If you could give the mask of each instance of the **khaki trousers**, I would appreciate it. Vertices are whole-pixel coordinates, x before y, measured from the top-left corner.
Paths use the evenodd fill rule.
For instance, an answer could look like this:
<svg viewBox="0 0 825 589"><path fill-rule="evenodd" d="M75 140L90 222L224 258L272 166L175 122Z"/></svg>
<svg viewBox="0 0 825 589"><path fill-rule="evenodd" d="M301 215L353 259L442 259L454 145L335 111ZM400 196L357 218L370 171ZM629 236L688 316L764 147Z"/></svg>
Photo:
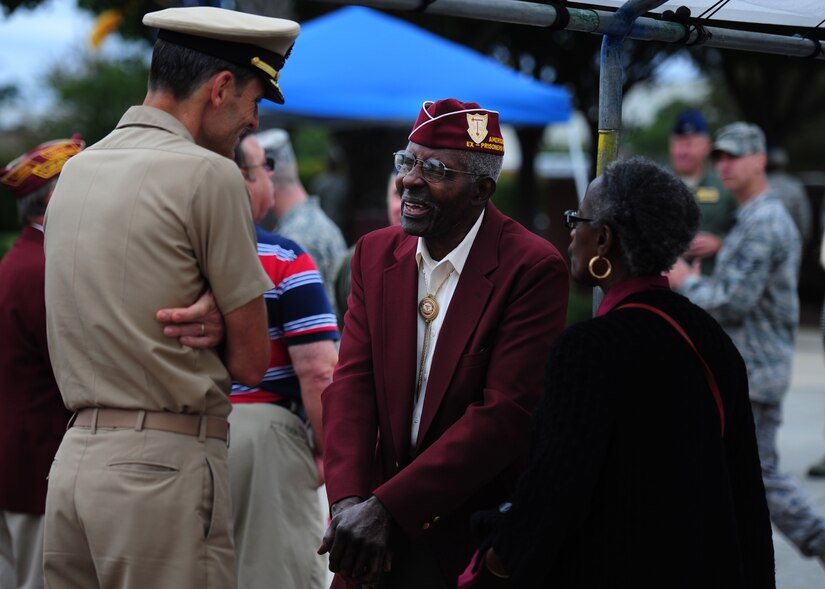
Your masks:
<svg viewBox="0 0 825 589"><path fill-rule="evenodd" d="M318 475L303 422L287 409L269 404L235 404L229 418L232 442L229 451L229 466L234 517L234 530L237 553L239 589L324 589L326 585L326 558L317 554L324 530L325 519L318 498Z"/></svg>
<svg viewBox="0 0 825 589"><path fill-rule="evenodd" d="M44 585L42 564L43 556L43 515L0 511L0 589L42 589Z"/></svg>
<svg viewBox="0 0 825 589"><path fill-rule="evenodd" d="M119 589L128 587L154 589L233 589L235 585L235 567L225 442L210 438L200 441L194 436L150 430L116 429L96 429L73 427L67 431L55 458L49 477L45 519L44 564L46 587L53 589Z"/></svg>

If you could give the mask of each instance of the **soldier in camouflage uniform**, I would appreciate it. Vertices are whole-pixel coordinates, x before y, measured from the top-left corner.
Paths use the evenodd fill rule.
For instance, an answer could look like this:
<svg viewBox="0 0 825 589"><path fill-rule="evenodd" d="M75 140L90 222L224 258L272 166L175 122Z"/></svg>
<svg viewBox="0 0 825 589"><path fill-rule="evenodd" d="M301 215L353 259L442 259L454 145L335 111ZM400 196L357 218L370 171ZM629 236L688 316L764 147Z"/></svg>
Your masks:
<svg viewBox="0 0 825 589"><path fill-rule="evenodd" d="M340 260L346 252L347 246L340 229L321 209L318 197L308 195L299 177L295 155L287 132L281 129L271 129L258 134L257 137L268 158L272 158L273 168L272 182L275 190L275 203L272 209L278 221L272 231L296 242L308 253L315 263L321 275L329 299L336 313L334 281Z"/></svg>
<svg viewBox="0 0 825 589"><path fill-rule="evenodd" d="M721 129L717 134L713 152L720 177L739 202L736 224L727 235L717 258L714 273L708 277L700 276L696 265L692 267L680 260L671 273L671 285L713 315L731 337L745 360L765 489L773 523L805 556L817 556L825 562L825 520L815 512L812 503L793 477L779 472L776 437L782 416L782 401L790 383L795 337L799 319L799 303L797 289L801 251L799 234L791 218L779 200L770 196L765 173L765 139L760 127L746 123L735 123Z"/></svg>

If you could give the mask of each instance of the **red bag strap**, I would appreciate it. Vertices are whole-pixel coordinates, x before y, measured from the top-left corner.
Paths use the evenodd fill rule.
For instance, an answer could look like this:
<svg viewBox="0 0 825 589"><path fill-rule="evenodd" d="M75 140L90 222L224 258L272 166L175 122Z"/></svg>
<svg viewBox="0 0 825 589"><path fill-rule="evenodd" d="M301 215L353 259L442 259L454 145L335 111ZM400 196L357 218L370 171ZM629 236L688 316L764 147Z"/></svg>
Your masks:
<svg viewBox="0 0 825 589"><path fill-rule="evenodd" d="M719 414L721 427L721 436L724 437L725 422L724 407L722 401L720 392L713 374L706 362L687 334L675 320L669 315L663 311L653 306L640 303L626 303L616 309L629 308L638 308L647 310L656 314L663 318L681 335L694 351L698 358L702 366L705 373L706 379L710 388Z"/></svg>

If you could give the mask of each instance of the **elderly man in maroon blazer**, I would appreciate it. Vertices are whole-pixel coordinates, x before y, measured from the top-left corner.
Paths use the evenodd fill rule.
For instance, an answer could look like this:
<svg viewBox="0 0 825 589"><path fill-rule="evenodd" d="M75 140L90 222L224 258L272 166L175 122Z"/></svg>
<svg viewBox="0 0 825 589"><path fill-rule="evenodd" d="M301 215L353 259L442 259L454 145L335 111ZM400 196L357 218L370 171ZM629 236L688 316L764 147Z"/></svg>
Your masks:
<svg viewBox="0 0 825 589"><path fill-rule="evenodd" d="M330 553L330 570L338 573L334 586L369 584L384 588L452 588L475 548L468 521L476 509L494 507L507 498L527 452L530 418L542 389L544 363L552 342L565 325L568 290L567 264L555 248L499 212L491 202L505 150L497 112L452 99L424 103L405 150L395 153L398 189L402 196L402 224L368 234L358 242L352 263L352 288L334 381L323 393L326 480L332 519L319 551Z"/></svg>
<svg viewBox="0 0 825 589"><path fill-rule="evenodd" d="M65 408L53 375L47 347L44 290L45 263L42 225L46 206L64 163L84 147L79 137L45 143L15 159L0 171L0 181L17 200L19 214L24 225L19 238L0 262L0 409L0 588L43 588L42 560L43 518L49 469L71 414Z"/></svg>

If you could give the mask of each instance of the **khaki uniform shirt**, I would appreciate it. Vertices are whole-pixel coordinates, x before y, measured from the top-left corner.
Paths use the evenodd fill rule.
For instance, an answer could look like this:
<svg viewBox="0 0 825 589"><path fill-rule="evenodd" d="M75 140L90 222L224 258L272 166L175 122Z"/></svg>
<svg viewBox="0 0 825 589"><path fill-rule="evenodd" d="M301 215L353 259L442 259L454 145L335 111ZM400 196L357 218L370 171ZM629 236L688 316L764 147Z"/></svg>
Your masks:
<svg viewBox="0 0 825 589"><path fill-rule="evenodd" d="M161 308L189 306L210 286L220 309L226 315L273 287L258 259L247 188L234 161L196 145L187 129L172 115L147 106L129 108L113 133L73 158L63 170L46 215L46 295L48 344L56 379L67 407L75 411L89 406L205 414L224 416L230 412L230 377L216 351L182 347L176 339L164 337L155 313Z"/></svg>

